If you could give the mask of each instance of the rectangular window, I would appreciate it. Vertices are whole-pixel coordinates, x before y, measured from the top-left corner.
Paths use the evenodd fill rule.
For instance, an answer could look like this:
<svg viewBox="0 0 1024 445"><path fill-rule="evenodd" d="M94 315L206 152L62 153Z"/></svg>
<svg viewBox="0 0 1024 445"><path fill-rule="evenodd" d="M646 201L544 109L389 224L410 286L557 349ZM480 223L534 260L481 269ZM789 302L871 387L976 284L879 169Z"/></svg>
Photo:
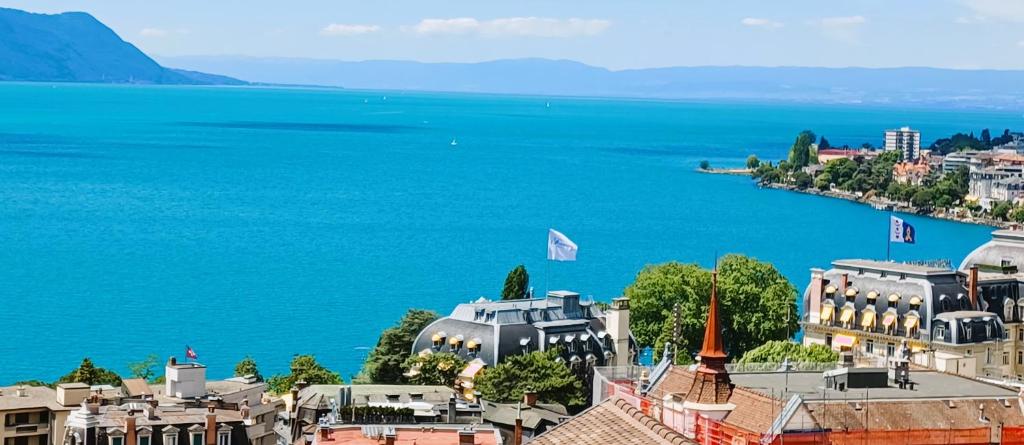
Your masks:
<svg viewBox="0 0 1024 445"><path fill-rule="evenodd" d="M203 434L199 433L195 433L197 434L192 434L191 444L194 445L203 445L204 441Z"/></svg>
<svg viewBox="0 0 1024 445"><path fill-rule="evenodd" d="M825 340L826 345L830 347L832 346L832 342L833 338L831 334L827 334Z"/></svg>
<svg viewBox="0 0 1024 445"><path fill-rule="evenodd" d="M895 344L891 343L888 343L886 347L886 354L887 356L891 356L895 355Z"/></svg>
<svg viewBox="0 0 1024 445"><path fill-rule="evenodd" d="M119 436L117 437L111 437L111 445L123 445L124 439L124 438Z"/></svg>
<svg viewBox="0 0 1024 445"><path fill-rule="evenodd" d="M177 445L178 441L178 439L177 435L172 434L168 434L163 436L163 445Z"/></svg>
<svg viewBox="0 0 1024 445"><path fill-rule="evenodd" d="M1008 352L1003 352L1002 364L1005 365L1009 365L1009 361L1010 361Z"/></svg>
<svg viewBox="0 0 1024 445"><path fill-rule="evenodd" d="M230 434L228 433L219 433L218 436L218 445L230 445Z"/></svg>
<svg viewBox="0 0 1024 445"><path fill-rule="evenodd" d="M138 439L138 445L150 445L150 436L139 436Z"/></svg>
<svg viewBox="0 0 1024 445"><path fill-rule="evenodd" d="M29 443L29 436L21 436L19 437L15 437L14 440L14 445L28 445Z"/></svg>
<svg viewBox="0 0 1024 445"><path fill-rule="evenodd" d="M865 344L865 352L872 355L873 351L874 344L873 340L867 340Z"/></svg>

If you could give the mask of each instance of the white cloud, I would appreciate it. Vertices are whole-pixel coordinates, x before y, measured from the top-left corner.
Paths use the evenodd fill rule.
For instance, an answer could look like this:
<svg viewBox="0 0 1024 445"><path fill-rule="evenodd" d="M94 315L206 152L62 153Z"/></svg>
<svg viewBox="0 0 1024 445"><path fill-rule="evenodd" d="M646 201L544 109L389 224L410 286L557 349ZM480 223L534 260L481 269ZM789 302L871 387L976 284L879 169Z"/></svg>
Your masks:
<svg viewBox="0 0 1024 445"><path fill-rule="evenodd" d="M319 33L323 36L353 36L367 34L376 32L380 30L380 26L374 25L350 24L342 24L332 23L321 29Z"/></svg>
<svg viewBox="0 0 1024 445"><path fill-rule="evenodd" d="M1024 22L1024 1L1016 0L963 0L964 5L971 10L975 15L970 20L981 21L988 19L1021 23Z"/></svg>
<svg viewBox="0 0 1024 445"><path fill-rule="evenodd" d="M140 31L140 35L144 37L165 37L171 33L166 30L158 28L145 28Z"/></svg>
<svg viewBox="0 0 1024 445"><path fill-rule="evenodd" d="M561 19L534 17L519 17L501 18L483 21L473 18L463 17L446 19L424 19L416 25L410 28L413 32L424 35L479 35L489 37L518 36L527 37L562 38L600 35L612 25L609 20L573 18Z"/></svg>
<svg viewBox="0 0 1024 445"><path fill-rule="evenodd" d="M1020 47L1024 48L1024 40L1022 40L1017 42L1017 46Z"/></svg>
<svg viewBox="0 0 1024 445"><path fill-rule="evenodd" d="M825 37L842 42L852 44L856 44L860 43L860 28L869 21L861 15L851 16L827 17L816 20L810 22L811 25L819 28Z"/></svg>
<svg viewBox="0 0 1024 445"><path fill-rule="evenodd" d="M783 27L784 25L783 23L764 18L747 17L741 20L741 24L745 26L754 27L759 27L763 28L772 29Z"/></svg>

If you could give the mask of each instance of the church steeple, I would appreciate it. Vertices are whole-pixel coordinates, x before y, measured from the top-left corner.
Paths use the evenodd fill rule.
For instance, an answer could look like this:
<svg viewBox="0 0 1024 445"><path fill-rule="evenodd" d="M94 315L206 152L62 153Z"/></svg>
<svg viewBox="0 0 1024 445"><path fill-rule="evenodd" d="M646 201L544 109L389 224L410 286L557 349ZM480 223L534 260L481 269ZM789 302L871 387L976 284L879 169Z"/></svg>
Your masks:
<svg viewBox="0 0 1024 445"><path fill-rule="evenodd" d="M727 355L724 348L718 312L717 283L717 269L712 272L712 282L710 299L702 349L699 354L704 364L710 359L713 361L719 360L723 362Z"/></svg>
<svg viewBox="0 0 1024 445"><path fill-rule="evenodd" d="M712 285L702 349L699 354L700 362L690 389L686 396L686 401L706 405L726 405L731 395L733 386L725 366L727 355L724 347L719 316L717 292L717 268L712 273Z"/></svg>

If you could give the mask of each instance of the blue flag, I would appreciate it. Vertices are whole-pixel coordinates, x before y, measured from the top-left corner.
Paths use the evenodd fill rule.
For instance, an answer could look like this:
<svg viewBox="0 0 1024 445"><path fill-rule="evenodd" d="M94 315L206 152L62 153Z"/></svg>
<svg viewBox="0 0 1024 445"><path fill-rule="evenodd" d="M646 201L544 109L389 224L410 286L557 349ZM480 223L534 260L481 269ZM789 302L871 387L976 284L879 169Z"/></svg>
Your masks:
<svg viewBox="0 0 1024 445"><path fill-rule="evenodd" d="M892 242L899 243L914 244L916 241L916 231L914 227L900 218L891 215L890 220L890 236L889 240Z"/></svg>

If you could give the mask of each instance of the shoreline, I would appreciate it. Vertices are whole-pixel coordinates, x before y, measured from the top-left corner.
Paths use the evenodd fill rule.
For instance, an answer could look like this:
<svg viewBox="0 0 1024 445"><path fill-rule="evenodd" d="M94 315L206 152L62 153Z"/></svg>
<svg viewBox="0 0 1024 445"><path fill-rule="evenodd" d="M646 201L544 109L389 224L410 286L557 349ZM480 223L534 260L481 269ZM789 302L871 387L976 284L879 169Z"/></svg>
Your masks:
<svg viewBox="0 0 1024 445"><path fill-rule="evenodd" d="M854 194L836 191L822 191L814 188L800 189L792 185L775 183L763 184L756 183L757 188L767 188L830 198L840 199L864 205L869 205L877 210L891 209L893 211L925 217L969 224L1005 229L1011 226L1011 222L993 220L984 218L963 217L946 213L923 212L918 209L908 205L883 198L879 198L872 195L858 196ZM697 169L698 173L725 175L750 176L752 170L743 168L727 169L723 168L705 170Z"/></svg>

